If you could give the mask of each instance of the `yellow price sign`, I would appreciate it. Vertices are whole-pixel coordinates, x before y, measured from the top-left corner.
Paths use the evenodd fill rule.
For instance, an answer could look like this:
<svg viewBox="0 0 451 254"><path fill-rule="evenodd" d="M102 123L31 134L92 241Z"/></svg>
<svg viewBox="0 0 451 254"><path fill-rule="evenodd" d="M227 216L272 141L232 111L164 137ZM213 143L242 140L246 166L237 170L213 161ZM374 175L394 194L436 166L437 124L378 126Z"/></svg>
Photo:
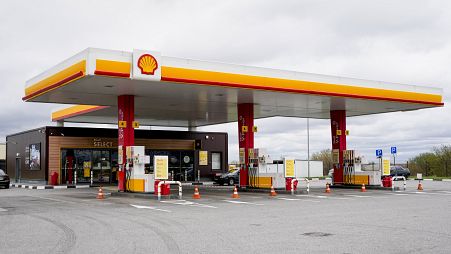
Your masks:
<svg viewBox="0 0 451 254"><path fill-rule="evenodd" d="M292 178L295 177L295 160L290 158L285 158L284 162L285 170L285 175L286 179L288 177Z"/></svg>
<svg viewBox="0 0 451 254"><path fill-rule="evenodd" d="M165 180L168 179L168 156L154 156L154 163L155 175L155 179Z"/></svg>
<svg viewBox="0 0 451 254"><path fill-rule="evenodd" d="M384 158L383 161L383 175L390 175L390 159L388 159Z"/></svg>

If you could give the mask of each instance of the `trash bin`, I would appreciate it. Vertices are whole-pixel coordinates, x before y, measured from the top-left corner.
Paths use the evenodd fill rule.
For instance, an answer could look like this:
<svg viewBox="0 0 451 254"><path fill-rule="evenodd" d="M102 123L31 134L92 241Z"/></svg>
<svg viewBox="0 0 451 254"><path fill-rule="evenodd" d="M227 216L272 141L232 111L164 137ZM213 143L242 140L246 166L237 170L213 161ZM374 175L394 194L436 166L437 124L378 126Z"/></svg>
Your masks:
<svg viewBox="0 0 451 254"><path fill-rule="evenodd" d="M50 185L57 185L58 181L58 173L56 172L52 172L51 176L50 177Z"/></svg>
<svg viewBox="0 0 451 254"><path fill-rule="evenodd" d="M287 191L291 191L291 182L296 179L290 178L286 178L286 189ZM294 191L298 190L297 189L297 187L298 181L295 181L293 185Z"/></svg>
<svg viewBox="0 0 451 254"><path fill-rule="evenodd" d="M170 195L170 184L162 184L161 187L161 195ZM155 180L154 187L154 194L157 195L158 195L158 185L160 181L161 183L161 180Z"/></svg>
<svg viewBox="0 0 451 254"><path fill-rule="evenodd" d="M382 183L383 187L392 187L392 178L389 176L387 176L383 178Z"/></svg>

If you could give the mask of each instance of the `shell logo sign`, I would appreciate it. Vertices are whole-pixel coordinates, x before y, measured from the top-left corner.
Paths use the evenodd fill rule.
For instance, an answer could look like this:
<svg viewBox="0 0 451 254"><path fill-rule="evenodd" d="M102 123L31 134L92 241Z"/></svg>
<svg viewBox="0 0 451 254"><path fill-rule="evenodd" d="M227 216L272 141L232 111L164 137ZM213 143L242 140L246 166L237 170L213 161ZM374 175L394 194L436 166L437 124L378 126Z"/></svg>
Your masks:
<svg viewBox="0 0 451 254"><path fill-rule="evenodd" d="M161 80L161 65L160 54L159 52L139 50L133 50L133 79L148 80L152 80L157 81Z"/></svg>
<svg viewBox="0 0 451 254"><path fill-rule="evenodd" d="M158 67L158 63L157 61L152 55L148 54L144 54L138 59L137 64L140 70L141 70L141 74L150 75L154 75L155 71Z"/></svg>

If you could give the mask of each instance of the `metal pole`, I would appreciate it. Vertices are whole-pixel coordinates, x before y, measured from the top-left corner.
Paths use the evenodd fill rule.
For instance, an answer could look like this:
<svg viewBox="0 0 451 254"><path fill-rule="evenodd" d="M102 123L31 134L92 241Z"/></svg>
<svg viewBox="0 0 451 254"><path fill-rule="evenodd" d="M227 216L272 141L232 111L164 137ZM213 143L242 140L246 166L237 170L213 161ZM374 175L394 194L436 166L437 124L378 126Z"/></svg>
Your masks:
<svg viewBox="0 0 451 254"><path fill-rule="evenodd" d="M93 183L93 172L91 169L90 176L90 184L92 187Z"/></svg>
<svg viewBox="0 0 451 254"><path fill-rule="evenodd" d="M179 199L182 199L182 186L181 182L178 182L179 188Z"/></svg>
<svg viewBox="0 0 451 254"><path fill-rule="evenodd" d="M198 170L198 182L200 182L200 170Z"/></svg>
<svg viewBox="0 0 451 254"><path fill-rule="evenodd" d="M308 155L307 159L308 163L308 177L310 177L310 156L309 141L309 118L307 118L307 149Z"/></svg>
<svg viewBox="0 0 451 254"><path fill-rule="evenodd" d="M172 169L171 174L171 181L175 180L174 179L174 172Z"/></svg>
<svg viewBox="0 0 451 254"><path fill-rule="evenodd" d="M77 185L77 170L75 170L74 173L74 185Z"/></svg>

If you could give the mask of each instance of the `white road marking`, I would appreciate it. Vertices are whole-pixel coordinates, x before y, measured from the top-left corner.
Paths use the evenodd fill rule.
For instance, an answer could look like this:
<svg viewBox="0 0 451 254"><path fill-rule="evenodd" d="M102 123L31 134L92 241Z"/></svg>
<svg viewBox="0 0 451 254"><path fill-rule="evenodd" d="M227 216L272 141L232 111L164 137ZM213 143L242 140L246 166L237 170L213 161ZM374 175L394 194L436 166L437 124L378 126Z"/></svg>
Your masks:
<svg viewBox="0 0 451 254"><path fill-rule="evenodd" d="M223 201L231 203L242 204L257 205L263 205L265 204L255 203L242 201L234 200L223 200Z"/></svg>
<svg viewBox="0 0 451 254"><path fill-rule="evenodd" d="M6 212L7 210L3 208L0 208L0 212Z"/></svg>
<svg viewBox="0 0 451 254"><path fill-rule="evenodd" d="M390 195L403 196L407 196L410 194L402 193L394 193Z"/></svg>
<svg viewBox="0 0 451 254"><path fill-rule="evenodd" d="M309 202L313 202L318 203L321 201L309 200L301 199L285 198L280 197L276 199L291 201L298 201Z"/></svg>
<svg viewBox="0 0 451 254"><path fill-rule="evenodd" d="M355 195L344 195L347 196L351 197L364 198L369 198L374 196L369 196Z"/></svg>
<svg viewBox="0 0 451 254"><path fill-rule="evenodd" d="M330 199L347 200L352 200L351 198L337 197L333 196L329 196L317 195L319 196L311 195L295 195L299 197L315 198L326 199ZM315 201L318 202L320 201Z"/></svg>
<svg viewBox="0 0 451 254"><path fill-rule="evenodd" d="M146 209L159 211L166 212L170 213L171 212L170 210L160 209L155 207L147 206L136 205L130 204L132 206L139 209Z"/></svg>
<svg viewBox="0 0 451 254"><path fill-rule="evenodd" d="M159 201L163 203L168 203L178 205L182 205L195 207L212 208L217 208L217 207L209 205L199 203L183 200L176 200L172 201Z"/></svg>
<svg viewBox="0 0 451 254"><path fill-rule="evenodd" d="M440 192L451 194L451 191L442 191Z"/></svg>

